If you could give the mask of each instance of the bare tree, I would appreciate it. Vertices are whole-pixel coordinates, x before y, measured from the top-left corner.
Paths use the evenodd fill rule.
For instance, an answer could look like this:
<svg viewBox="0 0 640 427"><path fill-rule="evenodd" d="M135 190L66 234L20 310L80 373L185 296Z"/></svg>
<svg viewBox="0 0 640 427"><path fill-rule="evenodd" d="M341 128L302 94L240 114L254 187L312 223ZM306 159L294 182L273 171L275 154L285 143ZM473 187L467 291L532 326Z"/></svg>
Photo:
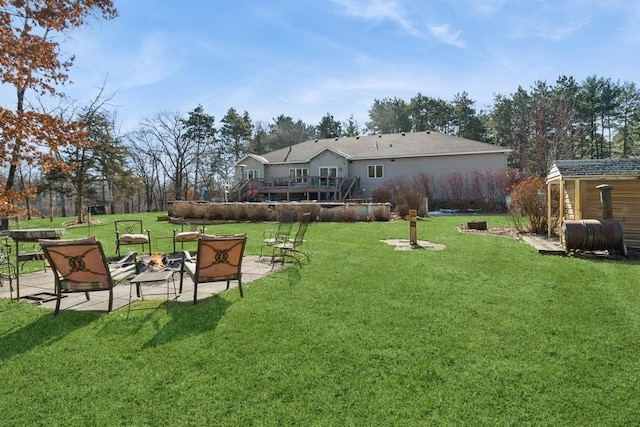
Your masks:
<svg viewBox="0 0 640 427"><path fill-rule="evenodd" d="M156 114L150 118L144 119L141 125L141 130L147 134L145 137L153 147L154 152L142 153L137 155L149 155L169 178L173 188L175 200L182 200L187 197L190 187L189 176L197 157L196 143L191 139L185 137L185 120L181 113L164 111Z"/></svg>
<svg viewBox="0 0 640 427"><path fill-rule="evenodd" d="M130 162L133 169L142 182L144 189L144 195L147 206L152 207L157 211L166 209L166 194L167 192L169 171L164 165L169 163L160 145L151 132L143 127L128 134L126 138L131 153Z"/></svg>

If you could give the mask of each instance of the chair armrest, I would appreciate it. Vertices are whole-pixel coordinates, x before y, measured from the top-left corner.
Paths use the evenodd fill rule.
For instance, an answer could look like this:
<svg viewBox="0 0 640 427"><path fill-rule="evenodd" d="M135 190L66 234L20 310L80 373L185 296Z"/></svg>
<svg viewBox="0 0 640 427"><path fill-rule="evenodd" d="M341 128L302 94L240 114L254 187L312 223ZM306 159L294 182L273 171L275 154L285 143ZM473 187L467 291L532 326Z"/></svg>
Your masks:
<svg viewBox="0 0 640 427"><path fill-rule="evenodd" d="M129 265L134 264L137 262L137 256L138 256L137 252L130 252L125 255L125 256L118 260L117 261L109 262L108 265L111 266L118 268Z"/></svg>
<svg viewBox="0 0 640 427"><path fill-rule="evenodd" d="M183 250L182 260L183 264L185 262L192 262L194 261L191 256L191 255L188 250Z"/></svg>

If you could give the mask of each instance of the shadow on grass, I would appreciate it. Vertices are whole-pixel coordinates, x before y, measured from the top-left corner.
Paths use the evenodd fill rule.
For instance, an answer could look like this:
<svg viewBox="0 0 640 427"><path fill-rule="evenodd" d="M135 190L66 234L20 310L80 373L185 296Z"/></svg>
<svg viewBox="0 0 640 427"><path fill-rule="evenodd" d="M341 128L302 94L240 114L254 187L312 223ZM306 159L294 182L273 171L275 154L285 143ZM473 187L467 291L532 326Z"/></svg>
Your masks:
<svg viewBox="0 0 640 427"><path fill-rule="evenodd" d="M37 347L48 346L66 337L72 332L82 328L97 320L101 316L93 313L66 311L55 317L49 312L40 311L37 318L30 319L34 314L29 310L19 309L16 304L15 310L11 310L11 302L0 314L0 318L5 317L6 313L15 314L19 318L12 318L9 322L23 325L0 336L0 362L29 351Z"/></svg>
<svg viewBox="0 0 640 427"><path fill-rule="evenodd" d="M158 331L153 338L143 345L142 348L150 348L162 345L175 340L197 335L207 331L214 330L231 303L225 299L218 296L214 296L205 299L199 300L195 306L190 302L171 302L168 310L169 322L159 327ZM139 322L147 322L151 315L138 318Z"/></svg>
<svg viewBox="0 0 640 427"><path fill-rule="evenodd" d="M286 271L289 285L291 286L296 285L301 281L301 277L300 270L299 268L292 267L288 267Z"/></svg>

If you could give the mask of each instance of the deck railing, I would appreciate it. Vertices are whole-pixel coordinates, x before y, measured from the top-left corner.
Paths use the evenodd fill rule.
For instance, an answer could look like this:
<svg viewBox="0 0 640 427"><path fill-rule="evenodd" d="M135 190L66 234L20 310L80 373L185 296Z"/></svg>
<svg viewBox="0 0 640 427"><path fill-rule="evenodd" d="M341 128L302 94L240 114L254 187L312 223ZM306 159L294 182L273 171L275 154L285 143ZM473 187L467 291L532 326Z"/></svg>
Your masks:
<svg viewBox="0 0 640 427"><path fill-rule="evenodd" d="M243 199L250 192L255 192L258 194L266 194L272 192L306 193L317 192L334 192L340 194L340 199L353 198L359 191L359 178L352 178L325 176L308 176L306 177L283 177L261 178L254 178L241 182L236 183L229 191L229 199L235 201Z"/></svg>

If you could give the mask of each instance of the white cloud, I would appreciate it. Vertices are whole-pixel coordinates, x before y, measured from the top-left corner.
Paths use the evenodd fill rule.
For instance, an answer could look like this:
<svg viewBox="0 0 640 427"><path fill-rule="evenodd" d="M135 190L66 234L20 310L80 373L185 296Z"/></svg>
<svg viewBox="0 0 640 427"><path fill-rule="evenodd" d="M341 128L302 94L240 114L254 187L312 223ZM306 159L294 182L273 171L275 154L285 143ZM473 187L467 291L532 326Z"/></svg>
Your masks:
<svg viewBox="0 0 640 427"><path fill-rule="evenodd" d="M452 31L448 24L443 24L439 25L435 25L429 26L429 30L432 36L433 36L440 41L446 44L452 45L460 48L464 48L464 43L460 38L461 31Z"/></svg>
<svg viewBox="0 0 640 427"><path fill-rule="evenodd" d="M170 54L172 47L171 39L167 35L160 33L147 35L136 51L126 56L126 60L121 65L123 68L119 74L124 87L134 87L152 84L166 79L179 67L176 56Z"/></svg>
<svg viewBox="0 0 640 427"><path fill-rule="evenodd" d="M423 35L412 23L404 11L398 3L394 1L376 0L333 0L334 3L340 6L344 9L344 14L366 20L388 20L393 22L400 26L403 30L414 37L423 37Z"/></svg>

